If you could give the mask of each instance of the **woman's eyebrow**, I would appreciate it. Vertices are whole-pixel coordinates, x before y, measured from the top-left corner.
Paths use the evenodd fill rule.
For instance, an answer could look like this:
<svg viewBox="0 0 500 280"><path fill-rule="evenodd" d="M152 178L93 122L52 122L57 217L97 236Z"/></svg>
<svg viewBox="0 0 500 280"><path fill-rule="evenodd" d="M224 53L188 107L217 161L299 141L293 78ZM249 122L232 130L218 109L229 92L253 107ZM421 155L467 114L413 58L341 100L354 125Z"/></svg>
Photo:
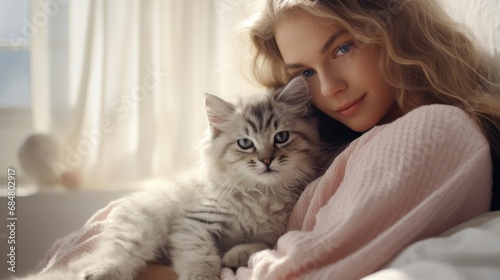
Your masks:
<svg viewBox="0 0 500 280"><path fill-rule="evenodd" d="M298 63L294 64L285 64L286 68L289 69L294 69L303 68L306 66L303 64Z"/></svg>
<svg viewBox="0 0 500 280"><path fill-rule="evenodd" d="M325 43L322 48L320 52L322 53L320 54L324 54L331 46L339 37L347 32L345 29L344 29L335 33L331 36L329 38Z"/></svg>
<svg viewBox="0 0 500 280"><path fill-rule="evenodd" d="M330 36L321 49L321 54L324 54L335 42L338 38L348 32L346 31L348 30L343 29L339 31ZM285 64L286 68L289 69L296 69L303 68L307 67L303 64L299 63L293 63L291 64Z"/></svg>

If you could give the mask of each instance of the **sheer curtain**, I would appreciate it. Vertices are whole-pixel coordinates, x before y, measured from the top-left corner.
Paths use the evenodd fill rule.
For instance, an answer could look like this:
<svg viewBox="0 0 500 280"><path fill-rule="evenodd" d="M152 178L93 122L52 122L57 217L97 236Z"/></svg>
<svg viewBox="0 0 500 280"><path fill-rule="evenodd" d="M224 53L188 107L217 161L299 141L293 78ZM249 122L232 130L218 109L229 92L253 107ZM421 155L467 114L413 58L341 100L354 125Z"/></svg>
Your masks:
<svg viewBox="0 0 500 280"><path fill-rule="evenodd" d="M235 51L238 47L234 28L243 17L243 4L238 1L162 0L81 0L54 2L67 9L68 47L66 67L67 71L67 82L58 78L50 59L48 38L51 34L42 34L33 39L39 55L34 58L38 71L49 70L44 76L37 75L39 89L37 99L34 103L35 119L35 130L55 135L61 147L60 159L53 166L58 173L68 170L78 170L81 175L83 188L96 188L108 185L120 185L147 179L161 179L169 177L188 167L194 159L193 150L206 125L203 104L205 92L223 96L256 90L238 74ZM58 82L67 83L67 90L52 90ZM40 1L39 9L47 9L45 1Z"/></svg>

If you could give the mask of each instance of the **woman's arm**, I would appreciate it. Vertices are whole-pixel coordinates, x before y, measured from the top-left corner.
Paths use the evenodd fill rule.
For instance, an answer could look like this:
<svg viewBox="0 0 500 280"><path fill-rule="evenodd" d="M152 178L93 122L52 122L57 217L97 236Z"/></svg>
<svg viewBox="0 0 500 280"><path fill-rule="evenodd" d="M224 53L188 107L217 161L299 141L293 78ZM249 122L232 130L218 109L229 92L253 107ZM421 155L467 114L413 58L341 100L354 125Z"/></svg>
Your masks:
<svg viewBox="0 0 500 280"><path fill-rule="evenodd" d="M177 274L173 271L171 267L165 265L157 264L153 264L151 263L147 265L147 266L139 275L135 280L177 280Z"/></svg>

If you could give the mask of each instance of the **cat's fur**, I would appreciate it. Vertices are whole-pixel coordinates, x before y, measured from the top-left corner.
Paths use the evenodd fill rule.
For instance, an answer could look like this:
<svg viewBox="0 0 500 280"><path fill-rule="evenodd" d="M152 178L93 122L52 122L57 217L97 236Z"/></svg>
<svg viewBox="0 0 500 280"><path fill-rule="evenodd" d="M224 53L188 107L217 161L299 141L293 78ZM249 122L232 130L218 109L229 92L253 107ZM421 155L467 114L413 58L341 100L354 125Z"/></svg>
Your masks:
<svg viewBox="0 0 500 280"><path fill-rule="evenodd" d="M159 189L141 191L125 199L123 203L108 216L108 226L102 231L106 241L100 248L68 267L68 273L78 273L78 277L70 279L103 280L131 280L146 263L164 256L170 261L180 280L203 279L219 279L221 266L233 267L246 266L249 256L253 253L273 246L279 236L284 232L290 211L304 188L309 182L319 175L324 157L317 128L317 120L312 113L304 78L295 78L284 88L260 96L256 99L244 99L237 105L233 105L217 97L206 95L206 106L210 129L204 144L201 164L191 172L180 177L169 185ZM238 143L250 149L242 149Z"/></svg>

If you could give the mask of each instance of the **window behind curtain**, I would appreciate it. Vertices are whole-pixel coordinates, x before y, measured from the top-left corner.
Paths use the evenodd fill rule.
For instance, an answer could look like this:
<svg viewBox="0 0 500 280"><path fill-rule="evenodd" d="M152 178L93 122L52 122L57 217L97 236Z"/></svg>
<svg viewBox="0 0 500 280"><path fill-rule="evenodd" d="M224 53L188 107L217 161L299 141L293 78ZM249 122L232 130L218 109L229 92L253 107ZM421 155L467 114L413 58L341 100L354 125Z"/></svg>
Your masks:
<svg viewBox="0 0 500 280"><path fill-rule="evenodd" d="M33 28L30 23L29 8L29 0L2 0L0 3L0 96L0 108L25 108L30 107L31 101L31 93L29 53L29 37Z"/></svg>

